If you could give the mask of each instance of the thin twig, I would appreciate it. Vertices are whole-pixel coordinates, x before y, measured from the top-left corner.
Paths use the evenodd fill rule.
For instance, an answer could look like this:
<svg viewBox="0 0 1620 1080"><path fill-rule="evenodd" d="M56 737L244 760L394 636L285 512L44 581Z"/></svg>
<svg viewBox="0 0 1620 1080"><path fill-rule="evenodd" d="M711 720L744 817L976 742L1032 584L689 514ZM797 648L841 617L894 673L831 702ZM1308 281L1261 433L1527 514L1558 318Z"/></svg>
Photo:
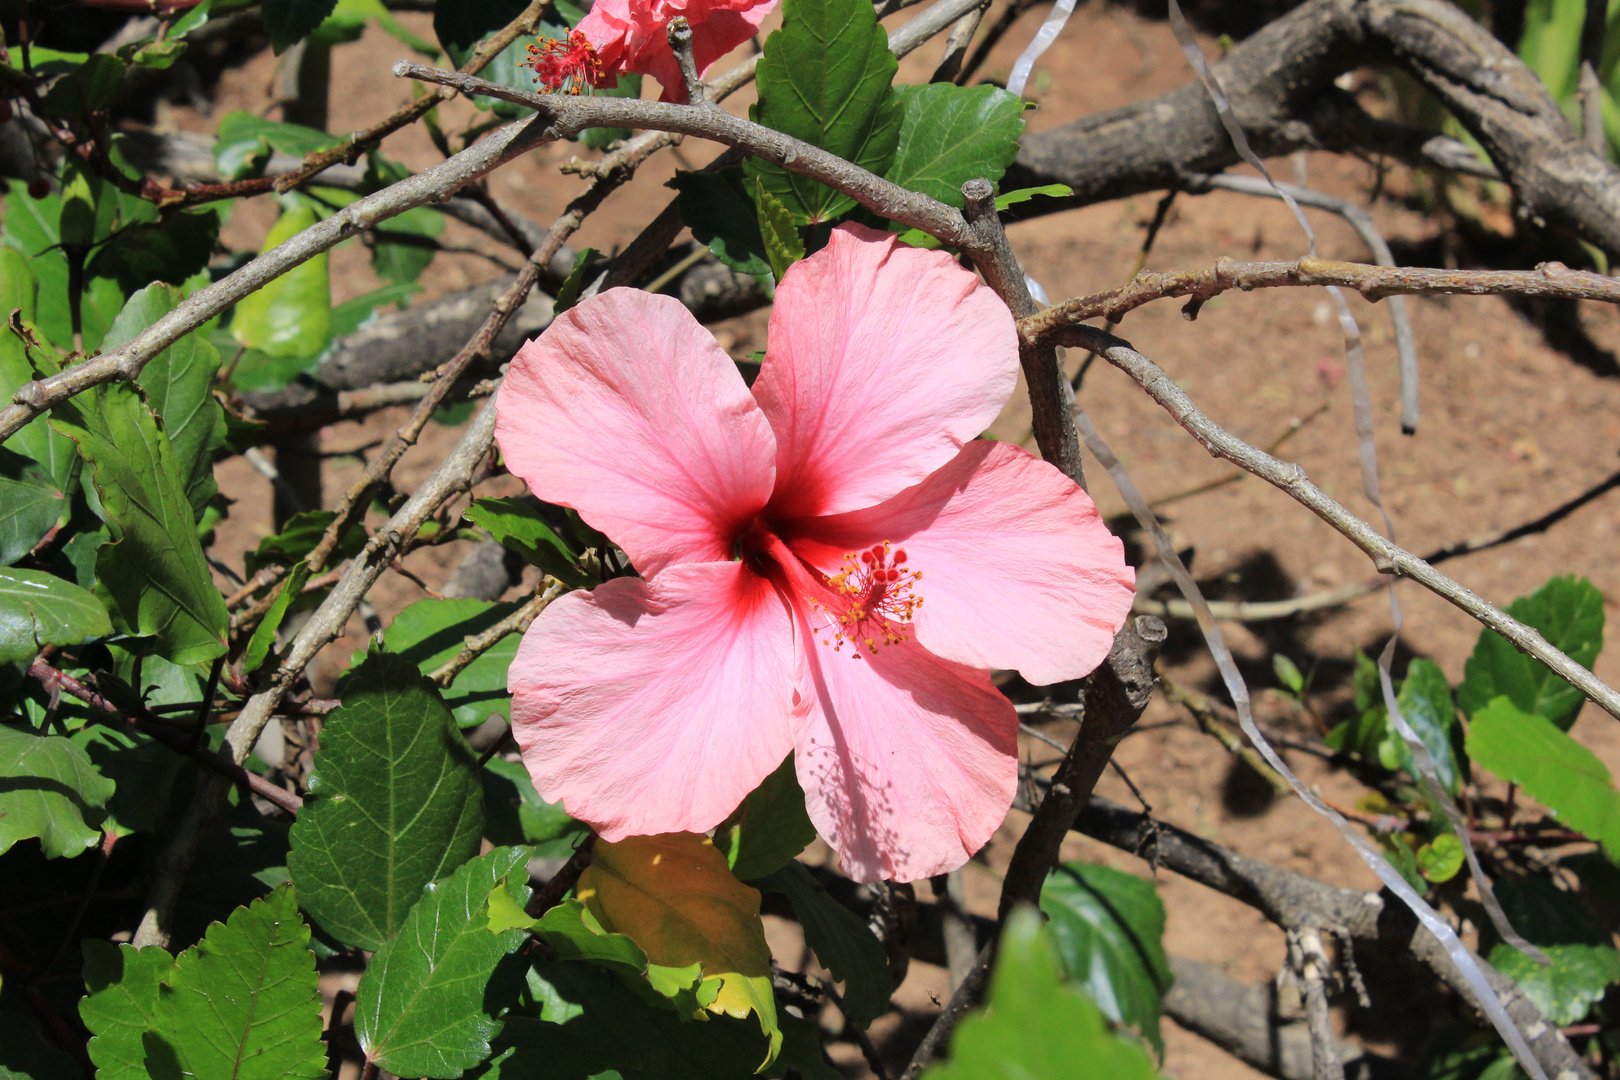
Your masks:
<svg viewBox="0 0 1620 1080"><path fill-rule="evenodd" d="M504 638L514 633L523 634L539 614L555 599L568 589L566 585L549 578L544 591L530 599L527 603L483 632L465 637L463 649L453 658L431 673L429 677L441 687L448 687L454 679L474 661Z"/></svg>
<svg viewBox="0 0 1620 1080"><path fill-rule="evenodd" d="M902 1075L900 1080L916 1080L927 1066L943 1054L956 1027L964 1016L982 999L988 986L996 952L995 943L991 941L980 950L971 969L928 1031Z"/></svg>
<svg viewBox="0 0 1620 1080"><path fill-rule="evenodd" d="M450 86L470 96L488 96L534 109L545 121L549 138L567 138L591 127L624 127L663 131L698 137L741 148L748 153L820 181L852 197L867 208L953 244L964 244L967 230L961 214L946 204L899 186L815 146L729 114L712 103L679 105L625 98L535 94L467 76L401 60L393 66L395 76Z"/></svg>
<svg viewBox="0 0 1620 1080"><path fill-rule="evenodd" d="M574 887L583 871L590 863L596 839L594 833L586 836L563 867L557 871L544 887L533 895L527 907L528 913L533 917L539 917L562 901L568 892Z"/></svg>
<svg viewBox="0 0 1620 1080"><path fill-rule="evenodd" d="M191 205L217 199L223 196L248 196L272 191L284 193L313 179L326 169L336 165L354 165L368 150L389 135L419 120L434 108L455 95L441 87L412 100L381 121L350 135L345 142L329 150L309 153L299 167L279 175L221 184L196 185L187 191L178 205ZM533 34L552 6L551 0L533 0L523 12L483 44L459 70L472 76L480 72L502 51L519 37Z"/></svg>
<svg viewBox="0 0 1620 1080"><path fill-rule="evenodd" d="M0 410L0 443L37 416L78 393L111 380L135 380L149 360L210 319L298 265L386 219L436 200L532 147L543 135L543 125L529 121L509 124L481 142L442 163L359 200L296 235L217 282L196 292L122 346L74 365L49 378L26 383L13 394L12 403Z"/></svg>
<svg viewBox="0 0 1620 1080"><path fill-rule="evenodd" d="M1161 298L1189 297L1183 315L1193 319L1204 302L1233 288L1248 291L1260 288L1333 285L1355 290L1372 302L1395 295L1438 295L1442 294L1544 296L1620 303L1620 280L1591 272L1572 270L1558 262L1543 263L1531 271L1483 271L1377 266L1308 257L1293 261L1243 263L1223 258L1212 267L1199 270L1140 274L1127 285L1105 292L1068 300L1020 321L1020 333L1029 341L1051 341L1061 336L1067 327L1093 318L1117 319L1137 307Z"/></svg>
<svg viewBox="0 0 1620 1080"><path fill-rule="evenodd" d="M1215 189L1280 200L1286 194L1298 203L1338 215L1352 227L1370 250L1376 265L1393 268L1397 263L1387 242L1370 215L1355 202L1298 185L1283 184L1263 178L1222 174L1216 175L1197 174L1190 178L1185 189L1191 193ZM1401 421L1403 432L1412 434L1416 432L1419 410L1417 349L1409 311L1403 296L1391 296L1388 305L1399 364L1401 393Z"/></svg>
<svg viewBox="0 0 1620 1080"><path fill-rule="evenodd" d="M282 789L223 754L193 745L186 734L164 722L163 718L145 711L127 712L75 678L42 660L34 660L28 673L48 689L57 688L98 711L97 720L115 727L121 726L116 721L165 745L170 749L203 765L236 784L240 785L294 816L301 809L303 800L297 795Z"/></svg>
<svg viewBox="0 0 1620 1080"><path fill-rule="evenodd" d="M1270 601L1207 601L1209 609L1217 619L1236 621L1268 621L1344 605L1386 587L1388 579L1378 576L1361 581L1284 600ZM1443 546L1420 557L1431 566L1461 556L1491 549L1545 531L1579 509L1620 485L1620 470L1549 512L1516 526ZM1152 600L1139 595L1132 610L1162 617L1194 618L1192 607L1184 599ZM1250 475L1241 471L1237 477Z"/></svg>
<svg viewBox="0 0 1620 1080"><path fill-rule="evenodd" d="M1121 340L1086 326L1074 326L1059 337L1064 344L1093 350L1130 376L1210 453L1225 459L1266 480L1297 500L1363 550L1381 573L1401 575L1413 579L1509 640L1518 649L1536 658L1616 718L1620 718L1620 694L1551 644L1538 631L1513 618L1436 569L1428 562L1390 541L1311 483L1300 465L1285 463L1231 435L1208 418L1158 365Z"/></svg>

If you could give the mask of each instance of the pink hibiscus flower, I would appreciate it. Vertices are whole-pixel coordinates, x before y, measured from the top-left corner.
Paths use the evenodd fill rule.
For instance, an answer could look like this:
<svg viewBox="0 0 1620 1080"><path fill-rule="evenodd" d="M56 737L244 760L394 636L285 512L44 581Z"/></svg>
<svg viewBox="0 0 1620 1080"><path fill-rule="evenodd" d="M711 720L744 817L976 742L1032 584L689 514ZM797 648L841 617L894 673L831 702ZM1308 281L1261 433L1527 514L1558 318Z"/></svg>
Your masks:
<svg viewBox="0 0 1620 1080"><path fill-rule="evenodd" d="M576 92L584 85L614 87L620 75L636 73L654 76L663 88L662 100L686 103L685 84L666 36L670 21L685 15L692 29L694 59L701 77L727 53L753 37L777 0L597 0L568 42L546 43L542 48L554 58L548 67L535 66L542 82L551 89L567 87ZM588 53L580 51L572 37L580 34L592 46Z"/></svg>
<svg viewBox="0 0 1620 1080"><path fill-rule="evenodd" d="M888 234L845 224L823 250L790 268L776 293L767 358L751 392L714 338L675 299L618 288L575 306L515 357L500 393L496 434L507 464L540 498L572 508L619 544L645 578L619 578L557 600L529 628L510 670L514 731L537 790L614 841L628 835L713 829L791 752L811 819L856 880L915 880L959 867L1000 825L1015 793L1017 720L1010 702L991 685L989 669L1015 669L1037 685L1083 676L1104 659L1131 605L1133 574L1086 493L1051 466L1009 443L974 441L1010 397L1018 368L1016 330L1005 304L947 254L905 247Z"/></svg>

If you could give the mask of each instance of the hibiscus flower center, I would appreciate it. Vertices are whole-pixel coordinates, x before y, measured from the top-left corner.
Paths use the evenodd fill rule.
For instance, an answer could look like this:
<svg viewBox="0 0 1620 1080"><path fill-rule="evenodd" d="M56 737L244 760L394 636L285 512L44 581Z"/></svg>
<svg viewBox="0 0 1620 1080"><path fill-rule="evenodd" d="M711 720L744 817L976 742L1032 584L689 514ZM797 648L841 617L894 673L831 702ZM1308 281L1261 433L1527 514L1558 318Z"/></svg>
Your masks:
<svg viewBox="0 0 1620 1080"><path fill-rule="evenodd" d="M895 645L908 639L908 627L923 599L915 590L923 572L907 567L907 552L886 540L859 551L845 552L843 566L831 576L806 563L764 523L757 520L736 540L737 555L757 572L770 578L823 622L810 628L838 653L847 644L852 647L852 658L861 659L863 649L874 655L883 645Z"/></svg>
<svg viewBox="0 0 1620 1080"><path fill-rule="evenodd" d="M606 80L602 62L593 45L581 30L572 30L567 41L549 38L528 46L528 55L524 65L535 69L537 81L549 90L564 90L569 94L578 96L586 86L601 86Z"/></svg>

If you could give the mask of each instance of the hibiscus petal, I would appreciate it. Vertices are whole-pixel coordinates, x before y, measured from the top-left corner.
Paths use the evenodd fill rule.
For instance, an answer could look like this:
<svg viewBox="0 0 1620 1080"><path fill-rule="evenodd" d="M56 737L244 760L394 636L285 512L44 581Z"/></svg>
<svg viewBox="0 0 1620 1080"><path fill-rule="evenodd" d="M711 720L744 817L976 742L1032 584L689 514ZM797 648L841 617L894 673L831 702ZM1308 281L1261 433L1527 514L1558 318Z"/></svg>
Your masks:
<svg viewBox="0 0 1620 1080"><path fill-rule="evenodd" d="M778 439L777 474L771 514L780 518L839 513L877 504L940 468L993 420L1014 389L1019 358L1012 314L994 293L945 254L900 245L892 235L856 225L835 228L827 247L786 272L769 323L769 352L753 390Z"/></svg>
<svg viewBox="0 0 1620 1080"><path fill-rule="evenodd" d="M1108 531L1088 494L1052 466L1012 444L977 440L923 482L880 505L845 515L795 524L813 531L790 543L796 554L829 573L840 568L845 553L888 540L906 555L906 568L923 572L912 591L925 600L913 617L917 642L935 654L973 667L1017 670L1030 682L1041 685L1084 676L1107 658L1114 636L1131 610L1135 572L1124 562L1122 542Z"/></svg>
<svg viewBox="0 0 1620 1080"><path fill-rule="evenodd" d="M711 830L783 761L792 748L790 724L795 666L794 628L785 602L774 587L736 562L674 565L654 580L613 579L590 593L574 592L555 601L526 632L510 671L513 730L538 793L594 826L608 842L630 835Z"/></svg>
<svg viewBox="0 0 1620 1080"><path fill-rule="evenodd" d="M848 648L837 654L812 636L800 680L802 704L795 717L796 770L813 824L840 856L844 872L857 881L913 881L958 868L988 841L1004 818L1015 792L1017 719L1012 704L991 686L987 671L971 669L930 654L912 641L852 659Z"/></svg>
<svg viewBox="0 0 1620 1080"><path fill-rule="evenodd" d="M566 311L539 339L525 344L514 359L500 392L495 435L509 468L541 499L578 509L584 519L620 545L643 575L650 576L672 563L722 561L732 557L732 540L766 502L774 481L774 437L729 356L678 300L630 289L614 289Z"/></svg>

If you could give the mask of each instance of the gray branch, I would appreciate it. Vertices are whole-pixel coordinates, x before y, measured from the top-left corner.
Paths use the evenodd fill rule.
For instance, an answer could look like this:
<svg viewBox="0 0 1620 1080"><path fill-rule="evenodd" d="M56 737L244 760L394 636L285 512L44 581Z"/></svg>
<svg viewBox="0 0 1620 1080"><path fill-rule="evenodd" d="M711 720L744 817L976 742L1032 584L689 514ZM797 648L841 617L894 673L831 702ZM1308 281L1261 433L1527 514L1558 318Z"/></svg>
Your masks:
<svg viewBox="0 0 1620 1080"><path fill-rule="evenodd" d="M1375 120L1332 83L1345 72L1371 63L1393 63L1421 79L1479 139L1531 220L1570 228L1611 252L1620 252L1620 169L1580 139L1534 74L1483 27L1444 0L1310 0L1240 43L1212 67L1256 153L1272 157L1303 148L1386 154L1413 165L1437 165L1478 175L1495 175L1452 139ZM1032 207L1037 213L1178 187L1193 173L1217 173L1240 160L1199 82L1193 81L1175 91L1025 138L1004 183L1011 188L1065 182L1075 195Z"/></svg>
<svg viewBox="0 0 1620 1080"><path fill-rule="evenodd" d="M1131 348L1128 343L1090 327L1071 327L1059 338L1065 343L1093 351L1129 375L1212 455L1225 459L1279 488L1316 514L1367 554L1379 572L1412 578L1507 639L1521 651L1534 657L1616 718L1620 718L1620 694L1549 642L1538 631L1510 616L1414 554L1392 542L1311 483L1300 465L1286 463L1240 440L1209 419L1156 363Z"/></svg>

